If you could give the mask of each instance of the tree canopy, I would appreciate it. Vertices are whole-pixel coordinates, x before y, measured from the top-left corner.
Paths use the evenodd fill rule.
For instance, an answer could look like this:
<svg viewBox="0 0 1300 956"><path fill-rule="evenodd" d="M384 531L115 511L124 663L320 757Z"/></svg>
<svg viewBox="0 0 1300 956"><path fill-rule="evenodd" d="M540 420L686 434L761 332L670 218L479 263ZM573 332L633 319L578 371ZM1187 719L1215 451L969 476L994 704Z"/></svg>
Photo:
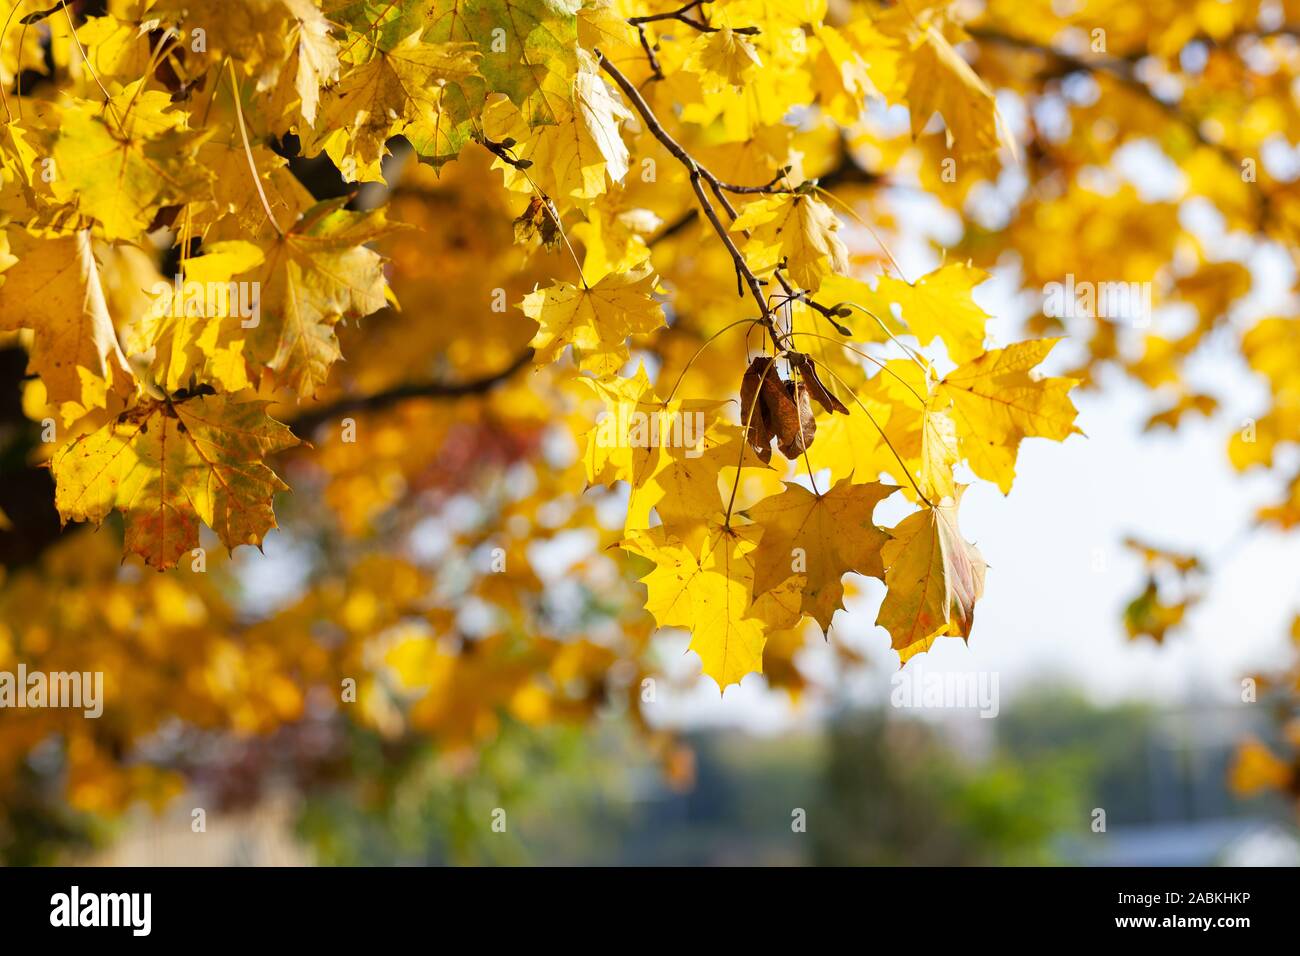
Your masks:
<svg viewBox="0 0 1300 956"><path fill-rule="evenodd" d="M878 629L903 664L944 637L979 642L975 609L996 575L959 527L963 490L978 481L1010 494L1024 439L1079 440L1074 396L1120 375L1150 392L1150 430L1216 414L1221 400L1199 363L1224 353L1268 386L1269 404L1223 438L1232 465L1273 474L1280 492L1258 522L1288 531L1300 523L1300 481L1290 449L1300 437L1300 341L1291 301L1262 319L1250 307L1266 257L1295 284L1300 6L1290 0L1189 4L695 0L26 0L0 3L0 332L7 340L0 610L0 667L103 672L109 706L97 721L56 709L6 712L0 739L0 805L12 820L38 750L58 741L52 785L72 809L110 814L141 798L162 802L218 764L258 778L270 748L312 780L360 733L472 751L509 722L582 722L613 705L673 761L673 742L643 720L660 669L655 630L686 629L699 671L720 688L755 680L799 694L809 682L795 658L806 641L829 639L846 668L856 659L833 631L847 589L881 594ZM1135 541L1153 571L1124 620L1131 636L1165 639L1204 583L1198 558ZM980 287L996 269L1038 306L1014 338L994 337ZM1254 750L1245 781L1300 789L1293 758ZM936 244L933 270L906 272L892 247L918 234ZM916 212L947 223L942 246ZM279 525L277 557L255 553Z"/></svg>

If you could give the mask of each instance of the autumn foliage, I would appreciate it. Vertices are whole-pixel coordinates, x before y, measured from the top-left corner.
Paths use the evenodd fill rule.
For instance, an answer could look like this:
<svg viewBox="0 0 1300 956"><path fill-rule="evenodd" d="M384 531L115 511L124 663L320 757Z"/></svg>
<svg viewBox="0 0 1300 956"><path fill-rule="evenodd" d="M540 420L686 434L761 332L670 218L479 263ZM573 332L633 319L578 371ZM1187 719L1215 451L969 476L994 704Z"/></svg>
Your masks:
<svg viewBox="0 0 1300 956"><path fill-rule="evenodd" d="M63 792L75 808L110 813L143 796L162 800L199 773L180 744L226 736L255 753L260 741L323 732L338 752L351 725L398 743L422 736L453 750L489 739L503 721L583 720L612 700L640 727L642 681L659 673L655 627L688 630L700 671L722 688L759 678L797 694L806 682L793 660L803 641L830 639L848 588L880 594L879 627L903 664L944 637L977 641L976 608L996 575L959 527L963 490L974 481L1011 493L1022 442L1078 435L1073 394L1112 367L1159 394L1152 428L1215 409L1183 371L1251 285L1244 266L1215 256L1168 200L1148 199L1109 170L1125 144L1148 143L1181 171L1183 192L1259 242L1294 246L1300 194L1260 158L1271 140L1295 141L1296 36L1270 22L1300 23L1292 4L1131 5L967 4L641 0L40 0L1 4L0 327L29 363L11 445L34 493L0 500L17 539L0 604L0 663L104 672L110 706L97 723L49 710L2 718L0 781L52 734L63 741ZM1196 320L1175 338L1121 316L1033 317L1012 336L994 335L978 287L1010 260L1027 291L1063 279L1155 283L1158 303L1188 306ZM1240 345L1276 399L1249 445L1231 445L1234 465L1272 467L1272 449L1298 438L1295 320L1279 316L1246 331ZM890 248L913 228L898 199L913 190L959 225L931 272L905 272ZM1289 528L1297 522L1294 480L1287 499L1260 518ZM278 518L290 558L259 555ZM293 759L317 769L331 748L300 747ZM1162 621L1154 583L1144 621Z"/></svg>

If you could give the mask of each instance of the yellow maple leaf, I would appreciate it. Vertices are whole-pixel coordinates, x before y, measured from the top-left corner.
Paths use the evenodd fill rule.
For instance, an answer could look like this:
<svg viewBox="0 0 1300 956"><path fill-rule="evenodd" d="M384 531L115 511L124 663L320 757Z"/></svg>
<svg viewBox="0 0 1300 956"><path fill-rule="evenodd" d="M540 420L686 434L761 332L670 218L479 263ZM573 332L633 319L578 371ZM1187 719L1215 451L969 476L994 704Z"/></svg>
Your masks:
<svg viewBox="0 0 1300 956"><path fill-rule="evenodd" d="M0 289L0 329L32 328L34 336L30 360L32 369L40 375L51 403L69 403L64 419L75 418L89 409L106 407L108 392L115 387L126 392L132 381L108 308L89 230L81 230L70 236L47 239L37 238L14 226L6 232L10 251L18 261L3 273Z"/></svg>
<svg viewBox="0 0 1300 956"><path fill-rule="evenodd" d="M313 395L340 354L334 327L340 319L364 317L384 307L389 300L381 255L363 245L403 228L386 220L383 208L362 212L343 209L347 196L313 205L284 235L279 235L263 249L264 265L247 275L259 283L260 311L256 325L249 327L249 359L275 372L279 382L305 398Z"/></svg>
<svg viewBox="0 0 1300 956"><path fill-rule="evenodd" d="M303 131L303 150L310 155L324 148L349 181L379 179L388 138L406 133L420 155L443 161L455 157L468 137L469 122L482 105L483 91L477 71L478 52L471 43L424 43L420 28L389 49L376 48L370 60L349 70L340 82L324 91L315 124Z"/></svg>
<svg viewBox="0 0 1300 956"><path fill-rule="evenodd" d="M800 612L814 617L825 633L836 610L843 607L842 575L850 571L884 578L881 549L890 537L872 522L875 505L898 489L875 482L853 484L843 479L823 494L816 494L796 484L787 484L781 494L767 498L748 508L746 514L764 530L755 555L754 593L756 598L776 588L791 587L798 593Z"/></svg>
<svg viewBox="0 0 1300 956"><path fill-rule="evenodd" d="M988 274L978 268L962 263L949 263L911 283L889 276L881 276L877 284L876 297L897 304L907 328L924 345L940 337L954 361L961 362L973 357L981 352L987 320L991 317L973 300L973 288L988 279Z"/></svg>
<svg viewBox="0 0 1300 956"><path fill-rule="evenodd" d="M609 183L621 184L629 170L629 152L620 132L621 124L632 115L604 81L590 56L584 53L579 57L580 68L571 81L572 108L556 122L537 129L530 129L521 110L503 96L492 99L483 115L484 132L495 141L517 141L512 150L516 159L528 165L521 168L498 158L493 167L502 169L506 187L524 193L540 188L549 196L587 202L606 193Z"/></svg>
<svg viewBox="0 0 1300 956"><path fill-rule="evenodd" d="M1229 783L1234 793L1243 796L1252 796L1266 790L1285 790L1292 785L1297 775L1292 765L1279 757L1258 739L1252 737L1244 740L1238 745L1229 773Z"/></svg>
<svg viewBox="0 0 1300 956"><path fill-rule="evenodd" d="M696 548L706 523L721 519L723 503L720 481L734 481L737 467L751 475L755 469L775 475L770 466L760 461L742 441L740 427L717 419L722 402L694 399L663 401L656 396L643 367L631 378L598 379L584 376L577 379L599 396L606 407L594 426L586 432L585 467L588 483L610 485L623 480L631 487L625 528L632 531L650 527L652 508L669 534Z"/></svg>
<svg viewBox="0 0 1300 956"><path fill-rule="evenodd" d="M920 466L918 472L920 491L935 504L948 500L954 500L957 494L953 471L959 460L959 451L956 425L951 416L932 398L926 405L922 417Z"/></svg>
<svg viewBox="0 0 1300 956"><path fill-rule="evenodd" d="M102 521L114 508L122 512L126 524L125 547L159 570L174 567L183 554L199 546L199 520L211 527L230 550L243 543L260 546L266 532L276 526L271 502L275 492L288 489L262 459L300 443L287 427L265 415L266 401L235 401L226 396L199 395L180 401L148 399L96 430L59 449L50 464L56 481L55 504L63 520Z"/></svg>
<svg viewBox="0 0 1300 956"><path fill-rule="evenodd" d="M184 275L179 283L160 282L152 291L154 298L150 310L141 318L133 336L139 340L131 344L133 366L147 365L152 382L170 394L195 380L221 387L224 391L237 391L250 386L244 355L244 329L249 327L259 306L250 288L232 284L233 277L250 271L263 263L262 249L252 243L234 240L206 244L201 255L184 260Z"/></svg>
<svg viewBox="0 0 1300 956"><path fill-rule="evenodd" d="M754 46L741 34L726 25L710 33L705 33L695 39L694 48L684 61L687 68L713 76L733 86L742 86L755 69L762 66L762 60Z"/></svg>
<svg viewBox="0 0 1300 956"><path fill-rule="evenodd" d="M863 391L851 399L846 399L847 415L824 415L818 421L818 440L808 448L809 463L814 470L829 469L833 479L848 478L858 482L875 480L881 473L889 471L898 464L882 436L882 430L888 434L890 421L897 410L893 404L882 400L875 392Z"/></svg>
<svg viewBox="0 0 1300 956"><path fill-rule="evenodd" d="M824 24L814 29L815 51L811 64L816 82L818 97L826 110L842 125L849 126L857 122L869 99L880 99L882 92L893 92L898 64L898 52L893 42L878 32L866 20L847 24L842 31Z"/></svg>
<svg viewBox="0 0 1300 956"><path fill-rule="evenodd" d="M1049 353L1059 339L1043 339L1022 342L984 353L949 373L935 388L936 395L952 401L952 416L958 427L960 450L978 476L997 483L1005 495L1011 489L1019 443L1025 436L1039 436L1059 441L1080 430L1073 425L1077 412L1068 394L1078 381L1068 378L1036 378L1030 373Z"/></svg>
<svg viewBox="0 0 1300 956"><path fill-rule="evenodd" d="M524 314L538 323L539 328L532 340L536 360L540 365L555 361L567 346L572 345L580 368L611 376L629 359L625 342L630 335L649 333L664 324L663 308L652 296L657 279L648 261L626 273L610 273L594 285L578 287L566 280L531 293L520 303Z"/></svg>
<svg viewBox="0 0 1300 956"><path fill-rule="evenodd" d="M61 202L75 202L81 213L98 221L103 237L110 240L138 240L147 232L161 208L184 203L204 188L211 174L193 158L205 134L180 128L181 112L167 120L138 106L125 130L117 125L122 110L117 106L105 113L101 105L79 99L60 111L58 133L52 148L54 176L49 187Z"/></svg>
<svg viewBox="0 0 1300 956"><path fill-rule="evenodd" d="M934 114L939 113L944 119L946 144L959 160L982 160L1004 145L1015 153L1015 145L1007 135L992 92L933 22L915 20L909 15L905 21L899 13L893 20L894 25L902 24L902 34L906 43L901 64L906 79L906 94L913 136L919 135Z"/></svg>
<svg viewBox="0 0 1300 956"><path fill-rule="evenodd" d="M323 12L310 0L283 0L297 23L293 31L296 35L295 53L297 61L295 73L295 89L301 100L300 108L303 118L309 125L314 123L321 87L338 79L340 65L338 43L331 35L331 27Z"/></svg>
<svg viewBox="0 0 1300 956"><path fill-rule="evenodd" d="M791 280L802 289L817 291L824 277L832 273L846 272L848 268L848 249L837 234L840 223L830 208L814 197L797 192L764 197L747 205L732 225L733 231L749 231L744 251L756 273L763 274L779 267L785 268Z"/></svg>
<svg viewBox="0 0 1300 956"><path fill-rule="evenodd" d="M667 535L661 528L633 532L620 547L654 561L655 568L641 579L647 588L646 606L658 626L688 628L692 636L689 648L700 656L704 673L716 680L721 692L750 673L761 673L766 622L744 616L751 602L754 570L752 554L759 531L755 526L731 528L716 525L710 529L699 553Z"/></svg>

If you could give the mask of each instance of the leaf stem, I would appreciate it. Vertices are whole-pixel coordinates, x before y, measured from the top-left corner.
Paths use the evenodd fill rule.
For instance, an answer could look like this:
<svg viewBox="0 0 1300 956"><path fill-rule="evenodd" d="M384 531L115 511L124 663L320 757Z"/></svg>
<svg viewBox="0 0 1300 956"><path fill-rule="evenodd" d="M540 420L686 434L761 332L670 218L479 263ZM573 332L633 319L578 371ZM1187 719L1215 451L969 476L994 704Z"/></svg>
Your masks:
<svg viewBox="0 0 1300 956"><path fill-rule="evenodd" d="M91 65L85 50L76 34L76 29L66 0L61 0L61 5L67 19L71 37L81 55L84 65L105 97L105 107L113 116L122 135L127 135L123 122L112 103L110 94Z"/></svg>
<svg viewBox="0 0 1300 956"><path fill-rule="evenodd" d="M233 60L227 59L227 65L229 69L230 81L237 118L245 153L255 187L261 200L267 218L279 236L283 238L285 234L273 213L261 182L261 178L255 164L242 111L240 92L233 64Z"/></svg>
<svg viewBox="0 0 1300 956"><path fill-rule="evenodd" d="M762 321L758 319L742 319L733 322L720 329L708 338L695 352L682 369L672 389L664 401L665 406L671 401L685 376L694 363L707 348L711 344L727 331L739 325L747 325L752 326Z"/></svg>
<svg viewBox="0 0 1300 956"><path fill-rule="evenodd" d="M824 368L846 390L867 416L892 454L899 463L905 475L921 501L928 507L934 509L933 505L922 491L912 475L910 469L901 457L883 430L875 420L866 406L856 394L833 368L828 365Z"/></svg>
<svg viewBox="0 0 1300 956"><path fill-rule="evenodd" d="M808 456L807 443L801 441L802 447L802 456L814 494L820 499L821 494L817 486L814 473ZM800 409L799 390L804 387L802 374L798 366L793 363L789 363L790 371L796 380L795 389L796 400L795 398L796 409L803 418ZM799 426L802 432L802 420Z"/></svg>
<svg viewBox="0 0 1300 956"><path fill-rule="evenodd" d="M745 452L750 446L749 432L754 413L758 406L761 399L762 386L769 372L776 367L776 357L768 363L759 379L748 414L745 418L740 444L741 451L737 466L737 474L731 491L724 522L724 527L730 528L730 521L743 471Z"/></svg>
<svg viewBox="0 0 1300 956"><path fill-rule="evenodd" d="M806 336L833 343L854 353L874 363L883 371L891 375L907 388L920 403L923 409L928 402L921 397L909 383L890 368L887 363L842 341L812 332L793 331L787 334L791 336Z"/></svg>
<svg viewBox="0 0 1300 956"><path fill-rule="evenodd" d="M917 352L897 338L883 321L875 312L856 302L847 299L841 305L856 309L870 316L881 328L889 338L897 345L921 368L929 375L930 365L920 357Z"/></svg>

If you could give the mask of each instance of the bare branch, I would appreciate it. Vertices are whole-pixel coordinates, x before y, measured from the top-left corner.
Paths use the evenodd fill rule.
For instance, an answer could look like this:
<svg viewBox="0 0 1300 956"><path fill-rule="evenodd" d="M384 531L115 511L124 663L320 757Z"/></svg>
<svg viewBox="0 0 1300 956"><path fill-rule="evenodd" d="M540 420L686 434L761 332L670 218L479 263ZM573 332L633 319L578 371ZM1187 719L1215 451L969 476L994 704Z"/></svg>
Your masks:
<svg viewBox="0 0 1300 956"><path fill-rule="evenodd" d="M614 81L632 104L650 131L660 142L688 171L692 188L695 193L701 209L731 256L740 284L749 290L759 307L761 319L767 330L775 348L779 351L784 351L784 343L776 325L760 282L737 247L728 230L722 223L703 186L703 181L707 181L711 189L720 199L730 215L734 218L734 210L722 195L724 184L706 170L667 132L637 89L600 51L595 51L601 67Z"/></svg>
<svg viewBox="0 0 1300 956"><path fill-rule="evenodd" d="M693 19L687 16L689 12L698 8L711 0L693 0L677 10L656 14L630 18L627 22L640 29L646 24L670 20L680 22L698 31L708 33L717 32L721 29ZM760 33L759 28L754 26L732 28L734 33L746 35L756 35Z"/></svg>
<svg viewBox="0 0 1300 956"><path fill-rule="evenodd" d="M533 348L526 348L505 368L478 378L454 383L441 382L411 383L368 395L348 396L327 405L313 409L293 419L289 424L294 433L302 438L308 438L320 426L343 415L356 412L371 412L385 409L406 400L419 398L452 399L484 394L510 378L531 361L534 353Z"/></svg>

